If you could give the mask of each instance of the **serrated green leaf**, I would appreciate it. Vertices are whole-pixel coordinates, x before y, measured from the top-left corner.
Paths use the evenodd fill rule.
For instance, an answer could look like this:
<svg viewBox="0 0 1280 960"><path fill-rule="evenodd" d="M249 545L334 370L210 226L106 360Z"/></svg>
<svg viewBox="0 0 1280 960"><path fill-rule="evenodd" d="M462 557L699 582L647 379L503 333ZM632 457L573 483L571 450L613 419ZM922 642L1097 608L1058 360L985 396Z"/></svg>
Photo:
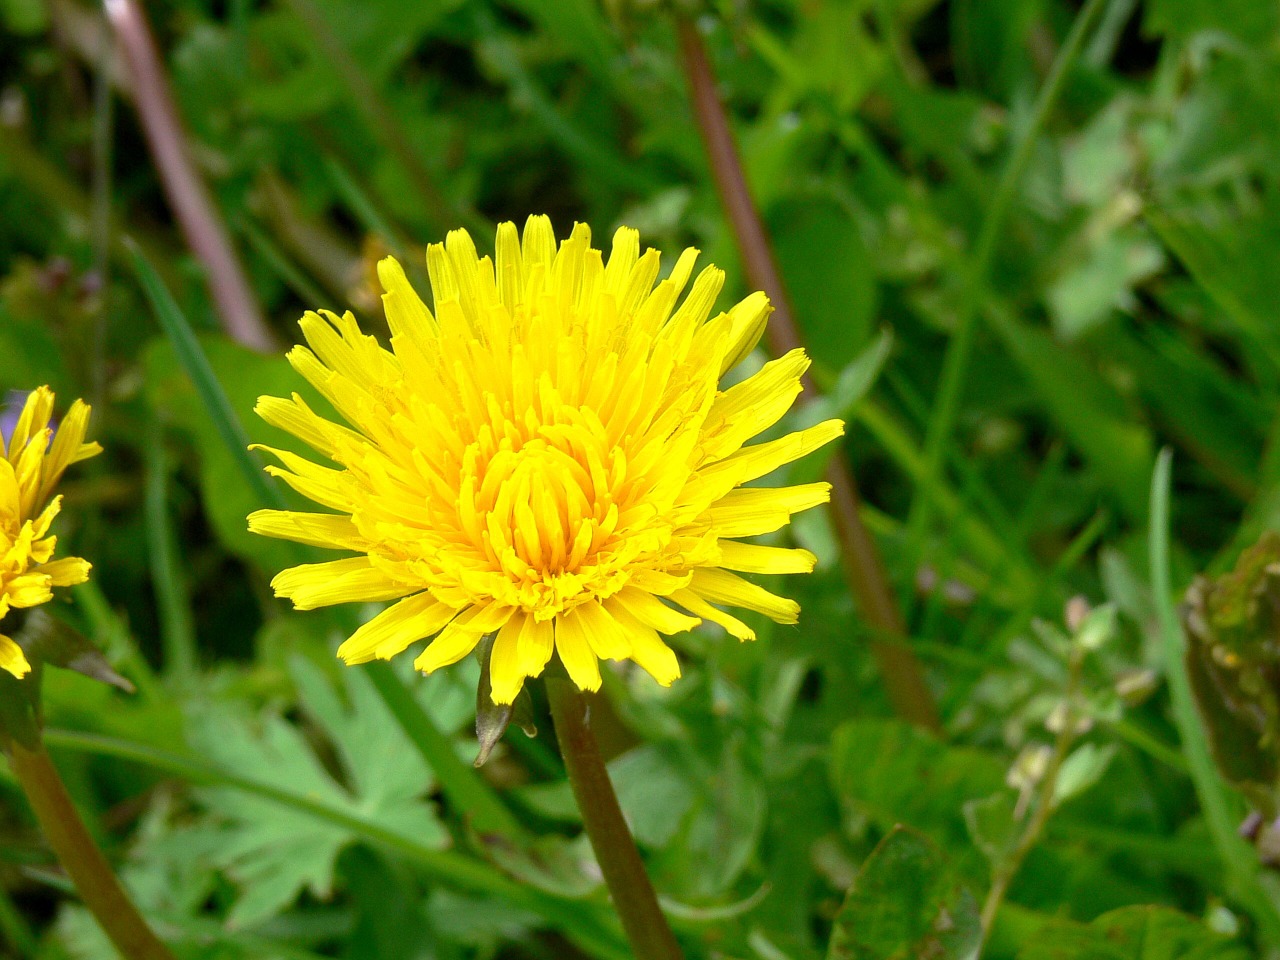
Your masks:
<svg viewBox="0 0 1280 960"><path fill-rule="evenodd" d="M206 707L193 725L193 745L214 762L262 782L316 798L340 810L346 810L420 844L446 847L449 838L425 798L433 783L431 774L360 671L344 671L346 704L317 668L297 657L291 665L303 707L335 749L341 782L336 780L299 729L276 715L266 714L258 732L247 718L223 707ZM212 861L234 879L240 892L228 918L231 923L244 927L271 917L290 905L304 889L323 899L332 894L336 857L356 838L350 831L265 799L224 787L202 791L209 809L219 818L221 842Z"/></svg>

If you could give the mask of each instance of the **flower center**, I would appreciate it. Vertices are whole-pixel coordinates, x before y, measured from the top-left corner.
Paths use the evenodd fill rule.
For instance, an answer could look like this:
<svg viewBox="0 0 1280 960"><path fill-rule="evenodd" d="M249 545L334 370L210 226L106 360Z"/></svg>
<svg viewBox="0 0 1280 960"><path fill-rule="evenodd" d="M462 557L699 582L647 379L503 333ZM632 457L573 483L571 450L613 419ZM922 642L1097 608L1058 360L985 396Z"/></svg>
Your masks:
<svg viewBox="0 0 1280 960"><path fill-rule="evenodd" d="M479 555L488 574L498 574L497 599L547 618L594 596L606 596L620 588L627 579L616 570L623 541L619 522L626 492L626 457L622 450L608 444L598 420L591 411L562 406L550 423L527 422L522 430L510 421L496 431L486 424L464 452L457 509L459 526Z"/></svg>

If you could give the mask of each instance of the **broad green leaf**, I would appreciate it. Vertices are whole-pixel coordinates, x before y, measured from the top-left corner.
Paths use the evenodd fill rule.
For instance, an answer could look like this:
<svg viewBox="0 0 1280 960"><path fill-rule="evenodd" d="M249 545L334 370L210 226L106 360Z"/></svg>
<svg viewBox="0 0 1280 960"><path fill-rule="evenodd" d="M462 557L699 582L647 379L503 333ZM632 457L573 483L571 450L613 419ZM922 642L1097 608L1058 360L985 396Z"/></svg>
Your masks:
<svg viewBox="0 0 1280 960"><path fill-rule="evenodd" d="M660 848L671 842L694 804L696 791L686 770L672 760L660 746L648 744L637 747L610 762L609 773L620 803L637 841L649 847Z"/></svg>
<svg viewBox="0 0 1280 960"><path fill-rule="evenodd" d="M1016 320L1000 307L988 311L991 324L1062 430L1079 449L1132 519L1146 515L1146 488L1153 456L1153 442L1149 431L1126 411L1123 401L1083 358L1038 331Z"/></svg>
<svg viewBox="0 0 1280 960"><path fill-rule="evenodd" d="M795 319L816 362L835 370L842 369L858 355L870 336L879 297L866 246L850 213L831 200L813 198L776 203L770 215L779 265L785 277L796 315Z"/></svg>
<svg viewBox="0 0 1280 960"><path fill-rule="evenodd" d="M1144 7L1143 29L1151 33L1187 38L1203 31L1223 31L1246 43L1257 44L1263 43L1273 35L1280 21L1275 4L1250 0L1151 0Z"/></svg>
<svg viewBox="0 0 1280 960"><path fill-rule="evenodd" d="M1017 955L1017 960L1248 960L1253 954L1241 945L1208 929L1198 921L1170 909L1156 906L1134 906L1107 913L1087 925L1058 921L1038 933Z"/></svg>
<svg viewBox="0 0 1280 960"><path fill-rule="evenodd" d="M977 905L971 893L957 886L948 876L944 857L926 837L907 828L896 827L882 840L859 871L834 922L827 960L916 960L925 956L933 960L968 960L981 941Z"/></svg>
<svg viewBox="0 0 1280 960"><path fill-rule="evenodd" d="M837 793L886 830L899 823L921 830L948 849L968 846L969 840L963 812L965 802L991 795L1003 787L1005 764L994 756L970 747L950 746L920 730L895 720L861 719L845 723L834 732L831 749L831 774ZM923 782L930 784L926 791L919 788Z"/></svg>
<svg viewBox="0 0 1280 960"><path fill-rule="evenodd" d="M206 511L217 535L228 549L270 575L299 561L296 546L248 533L246 516L254 510L279 505L263 498L259 488L250 485L238 457L233 455L206 404L179 363L171 343L157 339L146 351L143 361L146 372L148 400L158 415L187 434L194 444L200 467L200 487ZM265 356L239 346L219 336L202 337L200 344L242 427L252 432L252 439L314 457L314 453L291 436L260 421L252 411L259 395L287 396L301 389L300 379L282 356ZM265 482L299 508L307 509L304 502L264 475Z"/></svg>

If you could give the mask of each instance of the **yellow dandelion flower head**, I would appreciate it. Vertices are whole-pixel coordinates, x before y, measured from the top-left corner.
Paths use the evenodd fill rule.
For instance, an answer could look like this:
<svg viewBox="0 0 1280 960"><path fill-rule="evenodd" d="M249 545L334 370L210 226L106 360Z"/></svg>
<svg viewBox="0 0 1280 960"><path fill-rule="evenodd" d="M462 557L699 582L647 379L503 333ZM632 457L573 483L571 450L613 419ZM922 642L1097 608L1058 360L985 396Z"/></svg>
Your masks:
<svg viewBox="0 0 1280 960"><path fill-rule="evenodd" d="M657 250L640 251L637 231L618 229L607 261L580 223L558 247L548 218L532 216L520 236L511 222L498 226L495 259L479 257L468 233L456 230L426 252L435 310L428 309L393 258L378 264L392 350L361 333L353 316L308 313L300 323L308 345L292 349L289 361L351 425L336 424L314 413L300 396L260 398L257 411L266 421L295 435L338 466L330 469L283 450L266 448L281 464L267 470L333 513L262 510L249 517L250 529L260 534L354 552L357 556L287 569L273 579L274 590L301 610L348 601L399 600L356 631L338 650L348 664L393 657L419 638L436 637L414 663L427 672L462 659L485 634L496 633L490 663L493 700L510 704L528 677L538 676L555 653L580 689L600 687L599 659L632 659L665 686L681 672L674 654L661 638L712 620L740 639L754 638L748 626L720 608L733 605L793 624L799 606L731 572L807 573L815 562L808 551L739 542L781 528L792 514L828 500L828 484L811 483L775 489L741 487L841 435L836 419L767 442L743 445L782 417L799 393L808 358L797 349L723 391L719 379L754 348L771 308L760 292L712 317L724 272L705 267L683 299L698 252L686 249L662 281Z"/></svg>
<svg viewBox="0 0 1280 960"><path fill-rule="evenodd" d="M51 496L64 471L72 464L102 452L97 442L84 442L91 407L77 399L56 429L50 426L56 395L46 386L29 393L7 441L0 435L0 629L9 610L36 607L52 598L52 588L77 584L87 580L91 564L78 557L53 558L57 538L48 532L61 507L61 496ZM20 678L31 669L20 646L10 637L0 632L0 668Z"/></svg>

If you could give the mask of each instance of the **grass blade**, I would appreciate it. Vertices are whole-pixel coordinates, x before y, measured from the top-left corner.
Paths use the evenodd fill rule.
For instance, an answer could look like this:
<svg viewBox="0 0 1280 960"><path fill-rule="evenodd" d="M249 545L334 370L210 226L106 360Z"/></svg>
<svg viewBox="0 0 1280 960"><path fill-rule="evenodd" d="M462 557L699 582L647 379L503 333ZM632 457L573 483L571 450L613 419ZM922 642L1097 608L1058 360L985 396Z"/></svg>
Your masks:
<svg viewBox="0 0 1280 960"><path fill-rule="evenodd" d="M1175 723L1195 790L1205 817L1212 843L1221 861L1230 893L1249 908L1267 941L1280 944L1280 911L1258 882L1258 856L1236 832L1234 806L1212 760L1206 736L1198 714L1184 660L1186 641L1178 617L1171 584L1169 535L1172 453L1167 447L1158 454L1152 480L1149 537L1150 572Z"/></svg>

